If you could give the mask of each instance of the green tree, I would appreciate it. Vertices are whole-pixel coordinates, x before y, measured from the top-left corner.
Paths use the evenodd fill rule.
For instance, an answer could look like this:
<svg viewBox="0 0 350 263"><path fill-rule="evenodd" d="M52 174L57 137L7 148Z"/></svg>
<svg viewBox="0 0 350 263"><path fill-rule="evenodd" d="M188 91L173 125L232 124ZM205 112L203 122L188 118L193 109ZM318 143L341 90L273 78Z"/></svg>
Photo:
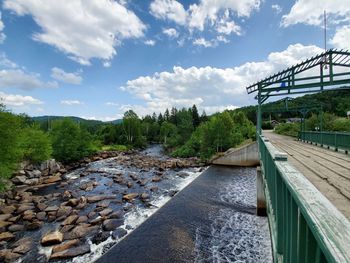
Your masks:
<svg viewBox="0 0 350 263"><path fill-rule="evenodd" d="M92 138L90 134L86 130L81 128L78 123L74 123L70 118L65 118L62 120L54 121L52 125L52 130L50 134L51 135L53 152L53 157L58 160L62 162L67 163L78 160L93 153L93 149Z"/></svg>
<svg viewBox="0 0 350 263"><path fill-rule="evenodd" d="M185 143L190 137L194 129L193 125L192 114L184 108L179 111L178 112L176 118L177 118L177 122L178 132L180 136L180 139L179 144L181 145Z"/></svg>
<svg viewBox="0 0 350 263"><path fill-rule="evenodd" d="M0 112L0 167L0 190L4 189L5 185L5 180L11 177L12 173L16 170L17 166L20 161L22 154L20 146L21 140L21 121L19 117L6 111L5 107L3 106Z"/></svg>
<svg viewBox="0 0 350 263"><path fill-rule="evenodd" d="M142 135L141 130L141 122L137 115L134 111L130 110L124 113L123 121L122 125L127 144L136 146L137 147L143 147L146 143L145 139Z"/></svg>
<svg viewBox="0 0 350 263"><path fill-rule="evenodd" d="M21 142L21 146L23 155L23 159L35 164L47 160L51 157L52 151L51 141L47 133L44 132L35 126L30 126L32 127L27 127L22 130Z"/></svg>
<svg viewBox="0 0 350 263"><path fill-rule="evenodd" d="M200 122L200 117L198 113L198 111L196 105L193 105L191 110L193 123L194 128L198 127L201 121Z"/></svg>
<svg viewBox="0 0 350 263"><path fill-rule="evenodd" d="M163 144L166 146L168 145L168 138L171 137L176 137L177 133L177 127L173 124L169 122L166 121L162 123L160 130L160 135L162 139Z"/></svg>

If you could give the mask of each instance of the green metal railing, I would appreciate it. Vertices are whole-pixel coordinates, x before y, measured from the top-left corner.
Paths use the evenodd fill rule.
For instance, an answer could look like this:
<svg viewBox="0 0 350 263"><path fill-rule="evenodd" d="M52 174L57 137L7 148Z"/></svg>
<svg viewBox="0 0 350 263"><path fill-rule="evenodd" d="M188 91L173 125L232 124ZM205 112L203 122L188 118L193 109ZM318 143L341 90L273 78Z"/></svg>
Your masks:
<svg viewBox="0 0 350 263"><path fill-rule="evenodd" d="M302 131L304 132L299 132L298 136L299 140L310 142L321 145L322 146L329 146L334 147L337 152L338 149L342 149L346 151L350 150L350 133L340 132L324 132L306 131Z"/></svg>
<svg viewBox="0 0 350 263"><path fill-rule="evenodd" d="M312 262L316 263L321 262L330 262L335 263L346 262L350 262L350 222L331 204L329 200L320 193L303 175L287 162L287 155L278 151L270 142L262 136L259 136L258 141L265 188L265 193L272 240L272 244L274 257L274 262Z"/></svg>

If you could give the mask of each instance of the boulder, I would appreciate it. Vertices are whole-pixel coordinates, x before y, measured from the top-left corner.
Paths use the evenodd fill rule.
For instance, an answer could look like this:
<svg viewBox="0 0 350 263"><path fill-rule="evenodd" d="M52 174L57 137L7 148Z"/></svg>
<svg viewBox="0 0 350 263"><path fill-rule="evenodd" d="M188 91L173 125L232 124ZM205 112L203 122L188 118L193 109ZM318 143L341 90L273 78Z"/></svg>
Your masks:
<svg viewBox="0 0 350 263"><path fill-rule="evenodd" d="M109 208L107 208L105 209L100 212L99 213L100 216L104 217L108 215L113 212L113 210Z"/></svg>
<svg viewBox="0 0 350 263"><path fill-rule="evenodd" d="M53 231L55 232L48 233L43 236L41 240L41 244L44 246L46 246L61 243L63 240L63 235L62 233L58 231Z"/></svg>
<svg viewBox="0 0 350 263"><path fill-rule="evenodd" d="M13 223L5 221L0 221L0 230L1 228L5 228Z"/></svg>
<svg viewBox="0 0 350 263"><path fill-rule="evenodd" d="M145 193L142 193L140 197L142 200L146 200L150 198L150 195L148 193L144 192Z"/></svg>
<svg viewBox="0 0 350 263"><path fill-rule="evenodd" d="M29 230L36 230L42 227L43 223L42 221L38 221L36 220L32 222L26 224L26 229Z"/></svg>
<svg viewBox="0 0 350 263"><path fill-rule="evenodd" d="M64 226L60 229L61 234L62 233L65 233L70 231L71 230L76 226L72 225L66 225Z"/></svg>
<svg viewBox="0 0 350 263"><path fill-rule="evenodd" d="M117 228L117 229L113 231L112 236L113 239L118 239L126 235L127 233L127 231L125 229L121 228Z"/></svg>
<svg viewBox="0 0 350 263"><path fill-rule="evenodd" d="M0 221L5 221L12 217L12 214L0 214Z"/></svg>
<svg viewBox="0 0 350 263"><path fill-rule="evenodd" d="M8 249L4 249L6 250L1 250L0 253L0 260L1 262L10 263L14 262L20 258L22 254L14 253L10 250Z"/></svg>
<svg viewBox="0 0 350 263"><path fill-rule="evenodd" d="M138 197L139 194L137 193L132 193L124 195L122 199L127 201L130 202L135 198Z"/></svg>
<svg viewBox="0 0 350 263"><path fill-rule="evenodd" d="M4 214L10 214L14 212L15 210L16 212L16 208L14 206L10 205L6 206L7 205L1 205L0 208L0 212Z"/></svg>
<svg viewBox="0 0 350 263"><path fill-rule="evenodd" d="M15 184L24 184L27 179L28 178L24 175L19 175L21 176L14 176L16 177L12 178L12 182Z"/></svg>
<svg viewBox="0 0 350 263"><path fill-rule="evenodd" d="M77 219L76 224L84 223L88 221L88 217L86 216L81 216Z"/></svg>
<svg viewBox="0 0 350 263"><path fill-rule="evenodd" d="M50 256L50 260L53 259L62 259L74 257L85 254L90 252L90 247L88 244L84 244L84 245L76 247L70 248L66 250L54 253Z"/></svg>
<svg viewBox="0 0 350 263"><path fill-rule="evenodd" d="M90 203L98 202L103 200L110 199L115 199L115 196L110 196L101 195L97 196L87 196L86 199L87 197L87 202Z"/></svg>
<svg viewBox="0 0 350 263"><path fill-rule="evenodd" d="M72 216L68 216L61 224L62 226L67 225L73 225L77 220L79 216L77 215L70 215Z"/></svg>
<svg viewBox="0 0 350 263"><path fill-rule="evenodd" d="M104 241L108 239L110 235L110 232L106 231L102 231L104 232L99 232L91 239L92 243L97 244L99 244Z"/></svg>
<svg viewBox="0 0 350 263"><path fill-rule="evenodd" d="M50 206L48 207L43 211L48 212L55 212L60 208L56 206L56 205L54 206Z"/></svg>
<svg viewBox="0 0 350 263"><path fill-rule="evenodd" d="M34 171L28 171L26 172L29 178L37 178L41 177L42 174L41 171L37 170L32 170Z"/></svg>
<svg viewBox="0 0 350 263"><path fill-rule="evenodd" d="M12 233L8 232L3 232L1 233L0 234L0 242L3 241L8 241L14 238L15 237Z"/></svg>
<svg viewBox="0 0 350 263"><path fill-rule="evenodd" d="M8 231L12 232L16 232L24 230L24 226L22 225L15 224L13 225L12 225L8 227Z"/></svg>
<svg viewBox="0 0 350 263"><path fill-rule="evenodd" d="M31 239L29 238L23 238L19 240L12 246L15 247L12 251L14 253L22 254L22 255L27 253L33 246L33 243Z"/></svg>
<svg viewBox="0 0 350 263"><path fill-rule="evenodd" d="M79 239L92 233L97 231L99 227L100 226L93 226L89 227L83 226L76 226L72 231L65 233L64 238L65 240L72 239Z"/></svg>
<svg viewBox="0 0 350 263"><path fill-rule="evenodd" d="M104 200L96 204L96 207L100 207L107 208L109 206L110 202L109 200Z"/></svg>
<svg viewBox="0 0 350 263"><path fill-rule="evenodd" d="M52 176L44 180L45 185L46 184L55 183L62 180L61 176L59 173L58 175Z"/></svg>
<svg viewBox="0 0 350 263"><path fill-rule="evenodd" d="M41 211L43 211L49 206L45 204L46 203L38 202L36 205L36 207Z"/></svg>
<svg viewBox="0 0 350 263"><path fill-rule="evenodd" d="M117 211L116 211L111 214L108 216L110 220L111 219L119 219L123 218L124 214L125 213L121 210Z"/></svg>
<svg viewBox="0 0 350 263"><path fill-rule="evenodd" d="M159 182L163 179L161 177L157 176L156 176L152 178L152 181L155 182Z"/></svg>
<svg viewBox="0 0 350 263"><path fill-rule="evenodd" d="M34 209L34 205L30 203L26 203L28 204L23 204L18 207L16 212L19 214L23 213L24 212L29 210L33 210Z"/></svg>
<svg viewBox="0 0 350 263"><path fill-rule="evenodd" d="M71 200L70 198L66 205L69 206L73 207L78 205L79 203L79 199L75 198L72 198Z"/></svg>
<svg viewBox="0 0 350 263"><path fill-rule="evenodd" d="M74 240L70 240L60 244L59 245L55 245L52 249L52 253L55 253L63 251L71 248L80 245L80 240L78 239L72 239Z"/></svg>
<svg viewBox="0 0 350 263"><path fill-rule="evenodd" d="M69 216L72 212L72 210L73 210L71 206L61 206L57 211L57 212L56 216L59 217L65 216L65 217Z"/></svg>
<svg viewBox="0 0 350 263"><path fill-rule="evenodd" d="M108 219L103 222L103 229L106 231L112 231L116 229L118 227L122 225L123 225L124 221L120 219Z"/></svg>

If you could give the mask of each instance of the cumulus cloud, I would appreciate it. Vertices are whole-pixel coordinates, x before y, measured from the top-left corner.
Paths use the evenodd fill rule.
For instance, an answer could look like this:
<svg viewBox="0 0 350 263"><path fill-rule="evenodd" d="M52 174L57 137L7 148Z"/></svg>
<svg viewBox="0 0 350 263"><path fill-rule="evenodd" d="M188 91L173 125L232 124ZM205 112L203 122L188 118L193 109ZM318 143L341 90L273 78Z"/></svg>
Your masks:
<svg viewBox="0 0 350 263"><path fill-rule="evenodd" d="M151 14L159 19L169 20L181 26L183 26L191 32L194 30L203 31L206 29L210 29L211 31L215 31L219 34L231 35L232 34L241 35L242 31L241 27L233 18L250 17L253 11L259 10L262 0L201 0L197 3L189 5L187 11L182 4L175 0L154 0L150 6ZM164 30L163 33L167 34Z"/></svg>
<svg viewBox="0 0 350 263"><path fill-rule="evenodd" d="M197 38L199 39L195 39L193 42L194 45L206 47L213 47L215 44L211 41L207 40L203 38Z"/></svg>
<svg viewBox="0 0 350 263"><path fill-rule="evenodd" d="M80 105L84 104L84 103L78 100L61 100L61 101L60 103L64 105L70 105L68 106L76 105Z"/></svg>
<svg viewBox="0 0 350 263"><path fill-rule="evenodd" d="M148 40L144 41L145 44L150 46L154 46L156 43L156 41L154 40Z"/></svg>
<svg viewBox="0 0 350 263"><path fill-rule="evenodd" d="M346 25L348 26L344 26L338 29L333 37L330 42L336 48L350 50L350 25Z"/></svg>
<svg viewBox="0 0 350 263"><path fill-rule="evenodd" d="M77 85L81 84L82 80L82 77L80 76L80 72L70 73L66 72L62 69L55 67L51 69L51 77L57 80L65 83Z"/></svg>
<svg viewBox="0 0 350 263"><path fill-rule="evenodd" d="M131 11L117 1L103 0L91 0L87 1L81 0L60 1L54 0L5 0L3 6L5 9L10 10L18 16L30 15L41 28L41 32L37 32L32 35L33 39L53 46L62 52L68 55L68 57L84 65L90 65L93 58L101 59L103 61L110 61L117 53L116 47L123 39L130 38L138 38L143 36L146 27L140 19Z"/></svg>
<svg viewBox="0 0 350 263"><path fill-rule="evenodd" d="M162 112L167 108L174 106L179 108L184 107L189 107L195 104L202 110L206 110L209 114L219 110L241 106L253 103L253 97L247 96L245 87L267 76L322 52L322 49L316 46L304 46L300 44L290 45L285 51L270 53L265 61L255 62L249 62L237 67L223 69L211 67L197 67L183 68L176 65L171 72L162 72L149 76L143 76L127 82L121 89L130 93L136 97L144 101L144 105L121 105L120 110L124 111L131 108L141 115L149 114L153 112Z"/></svg>
<svg viewBox="0 0 350 263"><path fill-rule="evenodd" d="M17 64L9 59L8 58L5 53L0 53L0 68L17 68L18 66Z"/></svg>
<svg viewBox="0 0 350 263"><path fill-rule="evenodd" d="M30 96L26 96L10 94L7 94L3 92L0 92L0 103L2 103L6 105L7 106L11 106L16 107L32 105L38 105L43 104L43 102Z"/></svg>
<svg viewBox="0 0 350 263"><path fill-rule="evenodd" d="M32 90L38 88L55 88L58 86L56 82L44 82L40 80L40 74L28 73L22 70L22 69L17 68L15 69L6 69L0 70L0 88L16 88L26 90Z"/></svg>
<svg viewBox="0 0 350 263"><path fill-rule="evenodd" d="M325 0L298 0L292 7L289 13L283 16L281 24L285 27L300 23L311 25L321 26L323 22L323 18L324 10L327 10L328 20L329 23L339 23L339 21L350 21L350 1L346 0L331 0L333 1Z"/></svg>
<svg viewBox="0 0 350 263"><path fill-rule="evenodd" d="M187 14L182 4L175 0L156 0L152 2L150 6L150 10L151 14L157 18L162 19L166 19L174 22L181 25L185 25L186 23L187 18Z"/></svg>
<svg viewBox="0 0 350 263"><path fill-rule="evenodd" d="M273 11L277 14L281 13L282 11L282 7L281 6L277 4L273 4L271 7Z"/></svg>
<svg viewBox="0 0 350 263"><path fill-rule="evenodd" d="M163 28L163 33L171 38L175 38L178 37L179 34L178 33L176 29L174 28L165 28L164 30Z"/></svg>
<svg viewBox="0 0 350 263"><path fill-rule="evenodd" d="M7 36L3 33L4 27L5 27L3 22L2 21L2 15L0 11L0 44L1 44L5 41L6 37Z"/></svg>
<svg viewBox="0 0 350 263"><path fill-rule="evenodd" d="M106 102L106 105L109 106L120 106L120 104L119 103L111 102Z"/></svg>

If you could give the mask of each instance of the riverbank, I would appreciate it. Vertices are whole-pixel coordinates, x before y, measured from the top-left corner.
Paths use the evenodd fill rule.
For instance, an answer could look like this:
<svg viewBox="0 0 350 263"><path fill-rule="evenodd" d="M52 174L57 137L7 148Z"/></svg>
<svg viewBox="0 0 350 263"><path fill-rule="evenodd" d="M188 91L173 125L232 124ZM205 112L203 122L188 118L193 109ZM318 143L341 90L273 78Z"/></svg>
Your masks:
<svg viewBox="0 0 350 263"><path fill-rule="evenodd" d="M49 179L55 176L61 180L37 185L24 187L19 185L12 191L7 192L0 207L0 260L7 262L13 262L20 258L24 262L46 262L51 259L64 260L86 254L94 259L94 254L101 253L140 224L131 220L140 210L146 215L157 210L156 205L160 205L172 197L187 183L195 178L202 170L194 159L176 159L165 156L152 149L147 151L119 152L113 158L107 155L94 157L91 161L86 160L77 168L66 172L57 170L55 175L48 175Z"/></svg>

